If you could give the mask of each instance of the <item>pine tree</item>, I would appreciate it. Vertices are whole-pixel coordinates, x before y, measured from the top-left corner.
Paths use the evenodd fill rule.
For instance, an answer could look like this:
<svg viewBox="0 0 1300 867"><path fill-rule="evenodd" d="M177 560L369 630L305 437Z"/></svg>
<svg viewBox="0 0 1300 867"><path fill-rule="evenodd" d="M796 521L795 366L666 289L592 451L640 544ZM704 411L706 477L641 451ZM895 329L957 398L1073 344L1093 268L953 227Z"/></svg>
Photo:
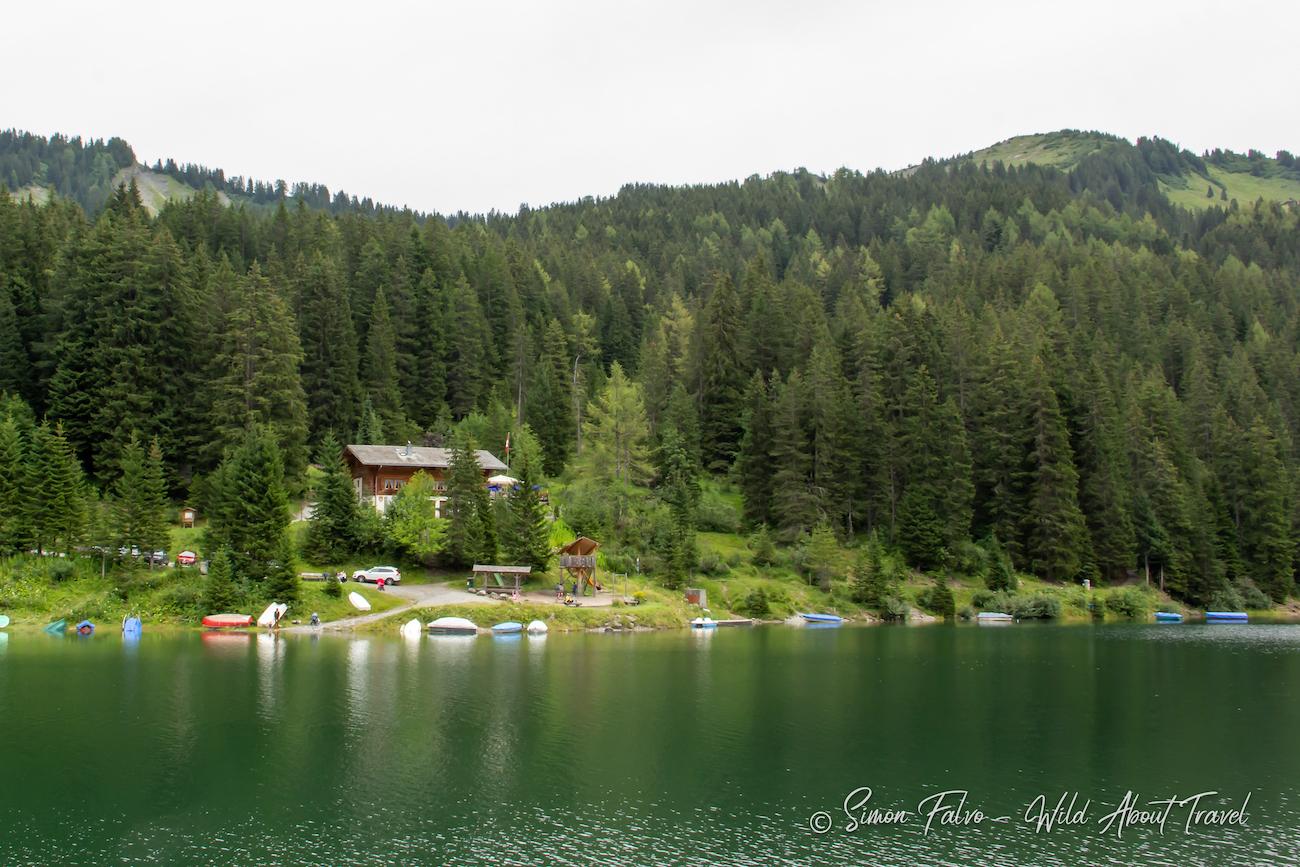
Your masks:
<svg viewBox="0 0 1300 867"><path fill-rule="evenodd" d="M378 414L374 409L369 396L363 398L360 415L360 420L355 435L355 443L360 444L384 444L386 431L383 423Z"/></svg>
<svg viewBox="0 0 1300 867"><path fill-rule="evenodd" d="M818 522L817 501L811 487L812 462L808 439L804 426L803 379L796 369L785 383L774 389L770 454L772 479L771 515L780 537L790 542Z"/></svg>
<svg viewBox="0 0 1300 867"><path fill-rule="evenodd" d="M243 440L228 456L209 480L213 490L209 507L208 550L223 548L228 551L236 574L239 578L259 582L268 576L277 562L282 563L289 522L288 495L285 488L283 462L274 432L265 426L257 426L248 430Z"/></svg>
<svg viewBox="0 0 1300 867"><path fill-rule="evenodd" d="M547 571L551 557L549 540L550 526L534 480L535 476L532 468L525 464L520 476L520 485L510 496L508 501L510 520L502 541L503 553L511 564L531 566L534 573L543 573Z"/></svg>
<svg viewBox="0 0 1300 867"><path fill-rule="evenodd" d="M861 549L854 563L851 576L851 597L854 602L875 610L882 608L886 598L891 592L889 577L884 566L881 548L878 538L873 532Z"/></svg>
<svg viewBox="0 0 1300 867"><path fill-rule="evenodd" d="M165 512L167 504L161 452L155 439L147 453L140 443L138 435L133 433L127 441L119 456L119 474L112 485L111 506L115 545L129 549L134 548L147 558L152 570L153 564L152 552L165 544L167 534Z"/></svg>
<svg viewBox="0 0 1300 867"><path fill-rule="evenodd" d="M1122 445L1119 441L1118 416L1111 390L1095 358L1088 372L1085 388L1091 399L1085 407L1080 423L1078 465L1080 475L1079 490L1079 505L1086 522L1090 543L1085 549L1102 576L1113 579L1121 577L1135 562L1136 540L1129 505L1130 495L1124 482Z"/></svg>
<svg viewBox="0 0 1300 867"><path fill-rule="evenodd" d="M205 609L210 613L232 613L239 605L242 597L230 556L225 549L220 549L209 565L207 579L202 601Z"/></svg>
<svg viewBox="0 0 1300 867"><path fill-rule="evenodd" d="M317 250L305 266L298 282L299 331L303 354L301 378L314 441L321 442L326 431L351 431L358 425L362 393L358 372L357 339L347 293L334 262Z"/></svg>
<svg viewBox="0 0 1300 867"><path fill-rule="evenodd" d="M448 522L445 552L452 565L465 567L481 562L477 558L487 546L484 536L490 516L484 517L479 514L490 510L481 467L476 456L476 443L468 437L460 437L453 445L448 473L446 511Z"/></svg>
<svg viewBox="0 0 1300 867"><path fill-rule="evenodd" d="M416 343L413 361L414 368L417 372L410 389L404 396L408 414L417 425L425 429L431 428L447 403L447 374L444 336L448 330L446 309L437 279L432 269L424 269L415 292L415 333L423 337Z"/></svg>
<svg viewBox="0 0 1300 867"><path fill-rule="evenodd" d="M1066 425L1042 362L1035 356L1030 377L1031 389L1027 396L1033 425L1032 449L1027 458L1026 471L1030 478L1030 496L1025 529L1026 551L1031 569L1049 580L1059 581L1072 578L1080 566L1086 530L1077 500L1078 480Z"/></svg>
<svg viewBox="0 0 1300 867"><path fill-rule="evenodd" d="M291 312L256 264L238 284L221 333L217 364L220 372L212 387L211 417L214 435L210 449L219 454L244 442L248 428L268 425L282 456L284 474L292 483L300 479L305 471L307 432L306 405L299 372L302 354ZM237 571L241 568L241 553L236 545L231 548Z"/></svg>
<svg viewBox="0 0 1300 867"><path fill-rule="evenodd" d="M0 272L0 394L8 393L14 395L23 394L28 388L30 375L28 358L19 329L17 316L4 275Z"/></svg>
<svg viewBox="0 0 1300 867"><path fill-rule="evenodd" d="M1294 589L1294 576L1292 565L1295 541L1292 536L1290 513L1288 503L1289 485L1279 457L1276 436L1264 421L1257 417L1248 434L1250 463L1247 469L1247 492L1243 508L1242 533L1246 558L1257 583L1275 602L1282 602Z"/></svg>
<svg viewBox="0 0 1300 867"><path fill-rule="evenodd" d="M267 573L262 585L263 595L267 601L291 605L298 600L300 583L297 572L296 564L289 535L285 533L281 538L276 550L276 557L267 564Z"/></svg>
<svg viewBox="0 0 1300 867"><path fill-rule="evenodd" d="M526 408L528 423L538 434L545 460L545 472L554 475L562 471L572 449L574 433L573 400L569 367L568 341L558 320L552 319L547 322L543 338L542 353L533 372L533 380Z"/></svg>
<svg viewBox="0 0 1300 867"><path fill-rule="evenodd" d="M771 503L773 494L772 467L769 451L772 439L771 422L771 404L763 376L756 370L751 378L744 397L743 435L737 460L737 468L746 521L752 525L767 525L771 518Z"/></svg>
<svg viewBox="0 0 1300 867"><path fill-rule="evenodd" d="M318 479L315 492L316 503L308 528L305 543L305 550L309 558L317 562L330 563L340 562L356 552L360 545L361 506L350 475L342 459L342 450L332 434L327 432L317 452L317 463L322 472Z"/></svg>
<svg viewBox="0 0 1300 867"><path fill-rule="evenodd" d="M407 427L398 380L396 337L384 290L381 285L374 297L362 360L364 387L374 409L382 421L385 430L398 440L406 439Z"/></svg>
<svg viewBox="0 0 1300 867"><path fill-rule="evenodd" d="M740 348L740 301L729 276L720 273L715 275L713 290L704 308L700 325L703 350L700 374L699 402L701 407L701 447L706 468L712 473L725 472L734 461L740 443L742 398L745 381L739 362Z"/></svg>
<svg viewBox="0 0 1300 867"><path fill-rule="evenodd" d="M24 507L24 499L29 495L24 483L28 477L26 466L27 457L17 420L8 414L0 416L0 552L9 553L25 549L30 537L27 511Z"/></svg>
<svg viewBox="0 0 1300 867"><path fill-rule="evenodd" d="M900 501L898 512L897 538L899 546L910 563L921 569L928 569L941 565L946 555L944 540L944 524L933 508L934 495L923 486L909 485L905 490Z"/></svg>
<svg viewBox="0 0 1300 867"><path fill-rule="evenodd" d="M85 483L81 467L68 440L64 435L61 422L52 429L44 421L35 431L29 459L27 463L28 509L26 517L39 551L55 550L69 552L85 527Z"/></svg>

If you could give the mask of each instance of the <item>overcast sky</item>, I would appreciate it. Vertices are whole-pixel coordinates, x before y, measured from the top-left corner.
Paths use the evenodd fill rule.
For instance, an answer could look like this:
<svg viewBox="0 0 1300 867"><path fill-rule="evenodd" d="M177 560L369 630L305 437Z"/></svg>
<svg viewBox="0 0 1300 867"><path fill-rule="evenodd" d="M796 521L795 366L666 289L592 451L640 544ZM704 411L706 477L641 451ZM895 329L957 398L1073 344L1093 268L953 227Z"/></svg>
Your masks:
<svg viewBox="0 0 1300 867"><path fill-rule="evenodd" d="M352 2L72 2L10 3L0 53L0 127L127 139L142 161L173 157L263 179L307 180L399 205L440 212L502 210L615 192L625 182L703 183L804 166L812 170L900 168L925 158L974 150L1014 135L1069 127L1104 130L1130 138L1155 133L1197 151L1216 146L1300 151L1300 100L1296 60L1300 29L1300 2L1258 2L907 2L636 0Z"/></svg>

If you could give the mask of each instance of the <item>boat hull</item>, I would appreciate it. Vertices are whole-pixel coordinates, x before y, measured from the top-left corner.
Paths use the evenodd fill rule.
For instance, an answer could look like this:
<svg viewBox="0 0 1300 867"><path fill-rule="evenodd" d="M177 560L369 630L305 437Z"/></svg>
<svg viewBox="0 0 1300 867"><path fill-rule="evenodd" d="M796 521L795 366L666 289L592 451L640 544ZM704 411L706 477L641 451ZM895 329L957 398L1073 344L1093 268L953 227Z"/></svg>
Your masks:
<svg viewBox="0 0 1300 867"><path fill-rule="evenodd" d="M838 624L843 622L843 618L837 615L829 614L807 613L801 613L801 617L806 621L810 623L833 624Z"/></svg>
<svg viewBox="0 0 1300 867"><path fill-rule="evenodd" d="M255 623L253 616L234 614L219 614L205 616L201 622L204 627L215 629L226 628L239 628L251 626Z"/></svg>

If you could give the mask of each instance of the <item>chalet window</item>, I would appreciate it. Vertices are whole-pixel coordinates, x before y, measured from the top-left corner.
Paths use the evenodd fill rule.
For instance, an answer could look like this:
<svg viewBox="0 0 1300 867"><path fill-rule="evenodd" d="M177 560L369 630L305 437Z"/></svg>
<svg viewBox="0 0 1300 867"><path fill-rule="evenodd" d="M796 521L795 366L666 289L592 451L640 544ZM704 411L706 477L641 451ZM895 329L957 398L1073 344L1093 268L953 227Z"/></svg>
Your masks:
<svg viewBox="0 0 1300 867"><path fill-rule="evenodd" d="M403 480L395 479L385 479L384 482L383 488L385 492L397 492L404 484Z"/></svg>

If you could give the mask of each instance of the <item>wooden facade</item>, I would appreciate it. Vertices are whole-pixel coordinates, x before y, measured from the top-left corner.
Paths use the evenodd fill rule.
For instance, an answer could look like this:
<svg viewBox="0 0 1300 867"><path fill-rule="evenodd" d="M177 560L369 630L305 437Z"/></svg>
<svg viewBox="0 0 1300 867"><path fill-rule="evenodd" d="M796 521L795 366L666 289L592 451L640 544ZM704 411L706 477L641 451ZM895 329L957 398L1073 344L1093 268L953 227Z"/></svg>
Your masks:
<svg viewBox="0 0 1300 867"><path fill-rule="evenodd" d="M449 449L408 446L349 445L344 449L344 459L349 468L356 494L364 502L368 502L381 512L385 510L388 503L410 480L416 472L424 472L434 480L436 494L435 501L440 516L446 491L451 455ZM506 471L506 466L491 453L479 449L476 454L485 482L490 477Z"/></svg>

